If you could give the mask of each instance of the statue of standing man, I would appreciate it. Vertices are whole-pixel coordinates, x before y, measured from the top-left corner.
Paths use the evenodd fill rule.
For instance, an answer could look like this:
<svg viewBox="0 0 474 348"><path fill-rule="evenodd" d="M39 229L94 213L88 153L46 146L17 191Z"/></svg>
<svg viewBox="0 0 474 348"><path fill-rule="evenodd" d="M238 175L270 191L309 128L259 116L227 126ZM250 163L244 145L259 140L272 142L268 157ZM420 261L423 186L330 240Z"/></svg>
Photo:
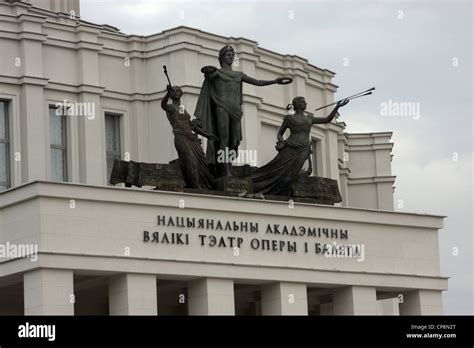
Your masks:
<svg viewBox="0 0 474 348"><path fill-rule="evenodd" d="M219 140L207 140L206 161L216 177L231 176L231 159L223 155L231 153L238 155L238 148L242 139L241 120L243 114L242 109L242 83L245 82L257 86L264 86L274 84L287 84L292 82L292 78L282 77L272 80L258 80L248 76L243 72L231 70L234 60L234 49L227 45L219 51L220 70L212 66L206 66L201 69L205 78L196 107L195 115L202 125L203 130L210 134L216 134Z"/></svg>

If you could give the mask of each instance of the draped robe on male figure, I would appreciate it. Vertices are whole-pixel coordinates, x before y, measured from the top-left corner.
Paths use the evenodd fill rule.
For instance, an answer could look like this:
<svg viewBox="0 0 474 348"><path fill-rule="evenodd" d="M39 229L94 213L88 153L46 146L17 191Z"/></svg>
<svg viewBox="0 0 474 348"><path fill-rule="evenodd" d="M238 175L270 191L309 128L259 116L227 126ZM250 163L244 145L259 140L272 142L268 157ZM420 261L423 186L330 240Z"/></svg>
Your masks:
<svg viewBox="0 0 474 348"><path fill-rule="evenodd" d="M229 150L234 150L238 154L238 148L242 139L241 120L243 114L242 109L242 79L243 73L236 71L227 71L219 69L219 73L229 78L226 82L235 83L233 91L235 94L231 97L222 96L217 92L214 80L206 77L203 83L194 115L198 118L203 129L207 132L213 134L218 134L217 123L216 106L223 108L229 114L229 139L235 140L229 142ZM209 140L207 143L206 156L206 160L208 164L213 165L217 164L217 151L219 148L219 140L213 141Z"/></svg>

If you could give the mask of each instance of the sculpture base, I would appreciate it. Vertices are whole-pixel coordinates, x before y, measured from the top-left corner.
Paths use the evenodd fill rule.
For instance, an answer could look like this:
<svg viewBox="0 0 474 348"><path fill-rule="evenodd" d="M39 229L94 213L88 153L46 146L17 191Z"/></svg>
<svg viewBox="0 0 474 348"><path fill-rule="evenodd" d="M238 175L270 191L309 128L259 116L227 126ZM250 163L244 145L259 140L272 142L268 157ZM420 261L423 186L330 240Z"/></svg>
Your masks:
<svg viewBox="0 0 474 348"><path fill-rule="evenodd" d="M155 190L193 193L198 194L235 197L254 199L283 201L288 202L292 201L303 203L333 205L342 201L339 191L337 180L319 177L299 176L292 188L292 195L287 196L277 195L265 195L258 193L253 193L253 188L252 181L243 177L253 172L257 168L249 166L232 167L233 176L216 178L216 186L215 190L207 190L186 188L180 167L176 160L172 161L168 164L164 164L160 163L156 164L140 162L116 160L111 174L110 183L114 185L120 183L124 183L129 187L133 185L138 187L147 186L155 187Z"/></svg>
<svg viewBox="0 0 474 348"><path fill-rule="evenodd" d="M299 176L292 188L292 195L296 198L315 200L321 204L329 204L333 205L342 201L339 190L337 181L333 179L314 176Z"/></svg>
<svg viewBox="0 0 474 348"><path fill-rule="evenodd" d="M336 180L328 178L313 176L308 176L302 173L297 179L292 188L292 194L288 196L276 195L264 195L264 199L287 201L292 200L295 202L300 202L318 204L333 205L342 201L339 190L338 184ZM238 177L250 175L258 168L247 165L232 167L232 174Z"/></svg>
<svg viewBox="0 0 474 348"><path fill-rule="evenodd" d="M240 194L252 193L253 191L252 181L249 179L240 178L235 176L228 176L216 178L216 190L226 192Z"/></svg>
<svg viewBox="0 0 474 348"><path fill-rule="evenodd" d="M146 186L154 186L156 190L175 191L182 192L185 186L181 171L177 162L173 161L168 164L164 164L160 163L156 164L150 163L129 161L115 160L111 175L110 182L113 185L124 182L126 186L135 186L139 187Z"/></svg>

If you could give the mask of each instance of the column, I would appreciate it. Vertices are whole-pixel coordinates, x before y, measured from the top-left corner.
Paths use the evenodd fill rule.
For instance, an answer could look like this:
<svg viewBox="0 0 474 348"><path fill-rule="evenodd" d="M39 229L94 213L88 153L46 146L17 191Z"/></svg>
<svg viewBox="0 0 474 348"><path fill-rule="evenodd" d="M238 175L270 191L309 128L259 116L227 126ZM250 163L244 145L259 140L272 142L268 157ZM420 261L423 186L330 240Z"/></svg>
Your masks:
<svg viewBox="0 0 474 348"><path fill-rule="evenodd" d="M150 162L151 158L150 151L154 151L150 146L150 137L149 130L151 129L149 119L149 115L144 101L140 100L135 100L130 103L130 113L128 116L130 128L128 129L123 129L124 137L124 144L121 155L124 156L125 152L129 152L131 160L136 161ZM126 141L127 136L130 140L127 145ZM152 115L157 117L160 115Z"/></svg>
<svg viewBox="0 0 474 348"><path fill-rule="evenodd" d="M157 302L156 275L138 274L124 274L112 277L109 281L109 315L157 315L158 309Z"/></svg>
<svg viewBox="0 0 474 348"><path fill-rule="evenodd" d="M73 270L45 269L38 269L24 274L23 278L24 282L24 311L25 315L74 315L74 296Z"/></svg>
<svg viewBox="0 0 474 348"><path fill-rule="evenodd" d="M442 300L442 292L434 290L414 290L407 292L403 293L403 302L399 304L399 309L400 315L443 315Z"/></svg>
<svg viewBox="0 0 474 348"><path fill-rule="evenodd" d="M288 103L291 103L292 99L297 96L309 97L306 92L306 83L308 76L308 74L305 69L307 63L304 59L297 57L286 58L287 63L286 64L291 70L290 78L291 77L293 78L293 82L287 86L288 96Z"/></svg>
<svg viewBox="0 0 474 348"><path fill-rule="evenodd" d="M130 60L128 69L130 74L130 91L135 94L130 100L130 111L127 116L128 120L128 126L125 118L123 124L123 133L124 143L122 149L122 157L128 152L131 160L136 161L151 162L150 152L153 148L150 145L150 118L158 118L161 116L157 114L155 109L149 110L145 95L147 92L147 81L146 77L148 72L153 69L161 69L161 67L149 66L138 52L143 51L144 43L140 37L134 36L129 38L129 50L128 55ZM157 84L164 90L166 78L163 73L162 78ZM162 113L162 117L161 121L165 122L166 119L165 112L160 110Z"/></svg>
<svg viewBox="0 0 474 348"><path fill-rule="evenodd" d="M79 152L78 156L79 168L79 182L94 185L103 185L107 183L106 172L105 145L105 125L104 116L101 110L100 103L100 95L93 93L84 92L79 94L79 103L87 103L93 107L95 114L94 118L81 116L77 118L78 126L78 144Z"/></svg>
<svg viewBox="0 0 474 348"><path fill-rule="evenodd" d="M306 284L300 283L277 282L277 283L266 284L262 286L262 315L308 315L308 305Z"/></svg>
<svg viewBox="0 0 474 348"><path fill-rule="evenodd" d="M23 183L38 180L46 180L47 166L49 164L46 159L48 157L47 152L49 149L49 140L46 136L49 125L45 120L49 120L49 116L44 116L44 99L42 86L25 84L20 89L19 107L20 111L21 155L21 174Z"/></svg>
<svg viewBox="0 0 474 348"><path fill-rule="evenodd" d="M190 281L188 285L188 315L235 315L235 310L234 289L233 280L229 279L207 278L203 278Z"/></svg>
<svg viewBox="0 0 474 348"><path fill-rule="evenodd" d="M240 148L249 151L256 151L258 157L258 152L263 152L263 149L258 149L259 141L258 143L261 125L259 115L258 105L261 103L258 90L260 88L283 88L282 86L262 87L257 87L253 85L244 83L243 86L243 95L244 103L242 106L243 115L242 122L242 135L243 139ZM257 78L256 65L258 59L253 52L253 44L250 45L243 41L238 47L234 47L239 54L239 60L233 63L238 64L239 68L237 69L242 71L249 76ZM255 163L251 165L258 165Z"/></svg>
<svg viewBox="0 0 474 348"><path fill-rule="evenodd" d="M376 290L374 287L352 286L335 289L333 296L333 301L334 315L377 315L377 307Z"/></svg>
<svg viewBox="0 0 474 348"><path fill-rule="evenodd" d="M108 181L106 177L105 138L105 127L104 116L102 111L100 98L104 91L104 88L100 86L100 67L99 52L102 50L103 44L98 43L98 36L101 30L85 25L80 25L75 28L76 35L76 39L79 43L77 52L78 62L77 70L78 74L78 101L88 107L92 107L94 111L94 115L81 115L77 118L78 138L78 153L75 159L78 163L79 171L79 182L94 185L105 185Z"/></svg>
<svg viewBox="0 0 474 348"><path fill-rule="evenodd" d="M43 77L43 42L45 42L47 37L42 31L42 26L47 18L26 14L21 14L18 21L20 33L19 50L21 82L19 101L21 152L21 179L23 183L38 180L47 180L47 157L47 151L49 151L49 139L47 138L49 123L49 117L46 110L46 115L44 114L45 110L45 103L43 89L49 81Z"/></svg>

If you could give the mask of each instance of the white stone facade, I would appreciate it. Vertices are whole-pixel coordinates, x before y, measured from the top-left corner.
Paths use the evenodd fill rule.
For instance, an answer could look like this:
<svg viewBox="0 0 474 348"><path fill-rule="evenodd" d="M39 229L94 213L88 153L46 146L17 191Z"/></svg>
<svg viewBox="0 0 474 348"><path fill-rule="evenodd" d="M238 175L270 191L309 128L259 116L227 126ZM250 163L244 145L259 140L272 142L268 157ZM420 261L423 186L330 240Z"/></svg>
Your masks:
<svg viewBox="0 0 474 348"><path fill-rule="evenodd" d="M37 7L40 1L22 2L0 1L0 99L6 103L9 122L9 179L11 188L0 194L0 244L35 245L39 247L38 261L32 262L29 258L5 257L0 262L0 314L247 314L279 315L316 314L442 314L441 292L447 289L447 279L439 274L438 231L443 225L443 217L393 212L393 186L395 179L391 172L391 133L347 134L343 122L314 126L311 135L314 142L314 170L317 175L337 179L343 199L340 207L298 204L291 208L287 203L121 188L107 186L105 114L120 115L120 156L136 161L166 163L176 158L171 128L159 105L167 83L161 67L167 65L173 84L183 87L183 103L192 115L203 79L200 68L206 65L217 65L217 51L227 43L234 47L238 61L235 68L257 79L273 79L280 76L291 76L294 81L291 85L259 87L244 85L243 149L256 151L260 166L275 156L276 132L293 97L306 96L309 111L331 102L337 87L332 82L334 72L316 67L303 58L271 52L244 38L226 38L183 26L148 36L125 35L114 27L91 24L72 17L79 14L78 1L48 1L48 10ZM70 116L65 121L67 183L52 183L49 106L64 101L92 105L94 117ZM259 224L258 232L228 231L214 227L183 230L178 226L157 226L157 216L192 218ZM348 230L346 239L300 235L279 235L267 233L268 224ZM330 244L334 243L364 246L364 259L328 257L315 251L315 243ZM188 244L146 242L144 231L172 234L188 233ZM241 246L211 246L210 235L229 243L228 237L242 238ZM18 297L18 289L23 289L24 298ZM250 244L259 239L258 249ZM271 250L264 249L264 238Z"/></svg>

